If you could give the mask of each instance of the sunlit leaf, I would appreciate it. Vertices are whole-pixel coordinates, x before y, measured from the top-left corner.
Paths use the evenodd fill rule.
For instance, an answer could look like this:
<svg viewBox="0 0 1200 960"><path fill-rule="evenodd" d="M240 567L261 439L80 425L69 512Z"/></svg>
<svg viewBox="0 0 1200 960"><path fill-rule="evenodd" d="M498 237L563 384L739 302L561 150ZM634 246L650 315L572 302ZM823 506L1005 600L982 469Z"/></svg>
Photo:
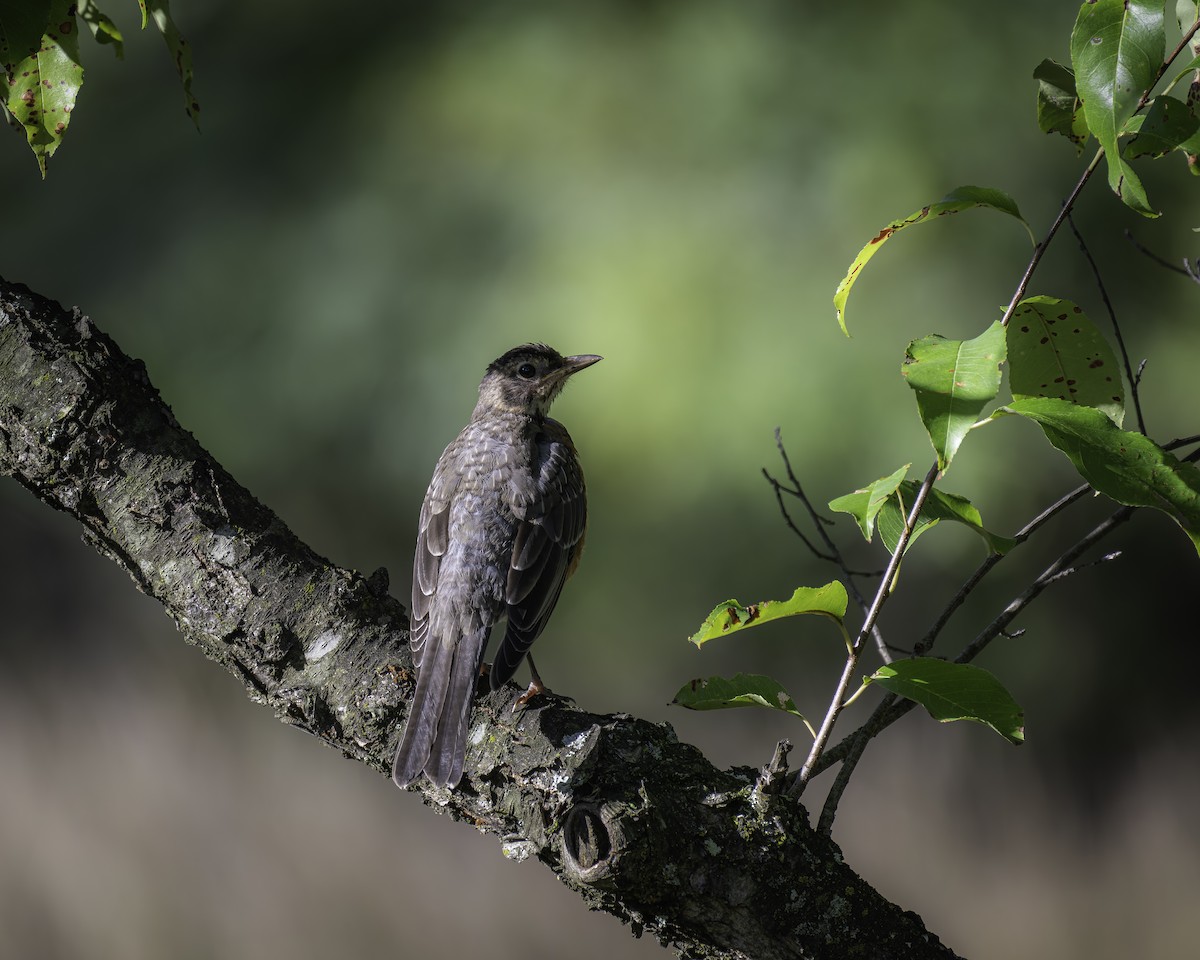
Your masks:
<svg viewBox="0 0 1200 960"><path fill-rule="evenodd" d="M898 231L915 224L976 207L992 208L1018 219L1025 227L1033 243L1034 239L1031 231L1013 199L1001 191L990 188L963 186L953 191L940 201L926 206L904 218L892 221L861 249L834 293L834 302L838 321L844 333L849 335L845 320L845 307L850 292L861 270L883 244Z"/></svg>
<svg viewBox="0 0 1200 960"><path fill-rule="evenodd" d="M786 617L807 614L824 615L840 623L845 615L847 596L844 586L837 580L818 588L798 587L790 599L782 601L769 601L743 606L733 599L718 605L688 640L699 647L708 641L753 626Z"/></svg>
<svg viewBox="0 0 1200 960"><path fill-rule="evenodd" d="M937 454L939 470L944 471L950 463L967 432L978 419L983 409L998 393L1000 382L1000 364L1004 362L1006 349L1004 328L997 320L981 336L965 341L951 340L934 335L910 343L901 372L915 393L920 415Z"/></svg>
<svg viewBox="0 0 1200 960"><path fill-rule="evenodd" d="M943 520L963 525L977 534L984 542L990 553L1004 554L1016 545L1016 540L994 533L985 527L978 509L966 498L933 487L926 498L908 543L909 550L920 535ZM890 498L879 512L877 525L884 547L891 553L895 552L905 522L915 500L920 484L914 481L908 481L900 485L897 495Z"/></svg>
<svg viewBox="0 0 1200 960"><path fill-rule="evenodd" d="M6 111L22 126L44 178L48 158L56 152L69 123L83 78L78 46L78 33L73 0L55 0L50 6L48 19L35 51L10 65L6 77L0 72L0 87L4 90Z"/></svg>
<svg viewBox="0 0 1200 960"><path fill-rule="evenodd" d="M893 473L851 493L830 501L828 505L831 510L852 515L858 524L865 539L870 541L873 534L876 515L900 484L912 464L906 464Z"/></svg>
<svg viewBox="0 0 1200 960"><path fill-rule="evenodd" d="M878 684L891 692L915 701L923 706L933 718L941 722L968 720L987 725L1015 746L1024 742L1023 711L1005 688L990 672L972 665L949 662L928 658L915 658L897 661L881 667L865 681Z"/></svg>
<svg viewBox="0 0 1200 960"><path fill-rule="evenodd" d="M1165 48L1163 0L1094 0L1081 5L1071 38L1071 56L1077 87L1088 125L1105 151L1110 188L1131 208L1146 216L1158 216L1151 207L1139 178L1120 153L1118 139L1127 121L1134 113L1143 94L1154 82Z"/></svg>
<svg viewBox="0 0 1200 960"><path fill-rule="evenodd" d="M779 683L768 677L759 675L738 674L730 678L717 677L699 678L681 686L671 703L693 710L708 710L750 706L763 707L784 712L805 719L790 696Z"/></svg>
<svg viewBox="0 0 1200 960"><path fill-rule="evenodd" d="M77 0L77 15L89 27L97 43L113 45L115 54L119 59L123 58L123 36L116 26L99 8L93 0Z"/></svg>
<svg viewBox="0 0 1200 960"><path fill-rule="evenodd" d="M1169 515L1177 522L1200 553L1200 469L1188 462L1183 462L1141 434L1121 430L1100 410L1057 399L1040 398L1016 400L997 414L1014 413L1036 421L1053 445L1068 457L1081 475L1093 488L1122 504L1155 508Z"/></svg>
<svg viewBox="0 0 1200 960"><path fill-rule="evenodd" d="M1124 390L1117 359L1107 341L1078 306L1069 301L1037 295L1022 301L1012 315L1007 331L1010 388L1014 398L1055 397L1100 409L1119 426L1124 417Z"/></svg>

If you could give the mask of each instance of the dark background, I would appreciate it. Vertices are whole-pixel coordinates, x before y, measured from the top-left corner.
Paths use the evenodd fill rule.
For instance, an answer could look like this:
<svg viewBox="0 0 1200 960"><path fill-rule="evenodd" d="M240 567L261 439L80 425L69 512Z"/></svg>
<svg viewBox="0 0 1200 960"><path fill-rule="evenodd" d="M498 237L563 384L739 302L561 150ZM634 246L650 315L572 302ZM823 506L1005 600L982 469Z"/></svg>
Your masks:
<svg viewBox="0 0 1200 960"><path fill-rule="evenodd" d="M417 509L434 460L468 415L485 363L515 343L535 339L607 358L575 381L555 409L582 448L593 513L586 559L538 650L547 681L588 708L666 720L720 764L766 762L778 737L806 738L793 720L756 711L689 715L665 704L694 675L770 672L817 718L839 665L840 640L822 623L777 624L698 652L684 641L717 601L779 598L834 577L785 530L759 468L778 466L771 432L778 424L813 499L823 502L911 461L920 477L932 456L897 368L908 340L930 333L974 337L1008 300L1030 253L1021 228L983 210L907 231L872 262L849 303L850 341L837 331L830 296L856 251L885 224L967 182L1008 190L1041 235L1087 160L1035 128L1033 67L1046 55L1065 59L1075 3L1010 2L1000 11L936 2L811 10L811 3L669 3L364 5L207 3L174 11L194 48L203 133L192 129L170 61L153 29L139 36L132 3L109 10L129 40L125 62L85 41L86 86L47 182L17 135L0 139L0 273L86 312L146 367L183 424L302 537L337 563L367 571L384 564L404 599ZM158 607L79 541L78 528L6 480L0 484L0 956L57 958L402 956L593 957L662 955L605 916L591 915L541 866L505 862L495 841L445 820L250 704L238 683L184 645ZM836 835L859 872L970 958L1185 956L1200 873L1193 679L1195 552L1168 519L1141 514L1106 545L1124 556L1058 584L985 659L1026 707L1028 744L1017 750L977 725L940 726L915 712L870 749L843 804ZM1173 259L1196 253L1196 188L1175 156L1145 169L1149 194L1169 215L1152 223L1122 209L1097 177L1078 212L1137 360L1149 356L1143 395L1152 434L1162 441L1200 431L1195 394L1197 288L1133 253L1123 229ZM991 527L1009 534L1076 480L1029 424L1004 421L967 440L944 485L975 500ZM937 529L911 554L883 625L893 643L912 643L983 554L968 531ZM951 654L1064 547L1111 508L1097 500L1012 556L943 636ZM1106 313L1073 239L1062 236L1029 291L1075 299L1103 326ZM836 529L861 566L883 565L845 522Z"/></svg>

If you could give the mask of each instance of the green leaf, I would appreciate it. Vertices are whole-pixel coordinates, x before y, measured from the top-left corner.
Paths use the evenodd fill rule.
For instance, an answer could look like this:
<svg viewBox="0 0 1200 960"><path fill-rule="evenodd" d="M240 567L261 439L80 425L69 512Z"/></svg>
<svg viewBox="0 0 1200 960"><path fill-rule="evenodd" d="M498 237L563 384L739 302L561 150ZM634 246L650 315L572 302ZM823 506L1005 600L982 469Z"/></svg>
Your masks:
<svg viewBox="0 0 1200 960"><path fill-rule="evenodd" d="M1177 149L1193 150L1200 146L1200 138L1196 135L1200 127L1200 122L1185 103L1175 98L1163 95L1151 101L1148 112L1131 119L1142 121L1136 125L1136 135L1128 146L1126 153L1131 158L1144 156L1161 157ZM1129 129L1134 132L1134 127L1130 124Z"/></svg>
<svg viewBox="0 0 1200 960"><path fill-rule="evenodd" d="M185 110L198 128L200 107L193 94L192 86L193 82L192 58L189 44L181 34L171 17L168 0L138 0L143 13L142 26L145 27L147 13L154 22L163 36L182 83L185 101Z"/></svg>
<svg viewBox="0 0 1200 960"><path fill-rule="evenodd" d="M1023 712L1007 690L990 672L972 665L955 663L928 658L915 658L896 662L881 667L865 681L878 684L891 692L915 701L925 707L931 716L940 722L970 720L990 727L1015 746L1024 742Z"/></svg>
<svg viewBox="0 0 1200 960"><path fill-rule="evenodd" d="M0 74L11 73L14 66L36 53L49 20L51 0L17 0L17 2L6 2L0 5ZM0 75L0 85L4 85L4 78Z"/></svg>
<svg viewBox="0 0 1200 960"><path fill-rule="evenodd" d="M671 703L693 710L708 710L750 706L757 706L785 712L804 719L792 698L779 683L768 677L759 675L737 674L731 678L715 677L695 679L682 686Z"/></svg>
<svg viewBox="0 0 1200 960"><path fill-rule="evenodd" d="M908 549L922 533L944 520L964 525L981 537L990 553L1003 555L1018 544L1016 540L996 534L984 527L980 512L968 499L933 487L930 491L919 515L908 543ZM914 481L908 481L900 485L897 496L891 497L879 513L878 528L883 543L889 554L895 551L905 522L920 485Z"/></svg>
<svg viewBox="0 0 1200 960"><path fill-rule="evenodd" d="M1089 134L1086 120L1076 90L1074 74L1069 68L1050 59L1045 59L1035 70L1033 76L1039 83L1037 103L1039 128L1045 133L1060 133L1075 144L1077 154L1081 152Z"/></svg>
<svg viewBox="0 0 1200 960"><path fill-rule="evenodd" d="M1000 383L1000 365L1005 361L1005 329L997 320L980 336L968 341L949 340L936 335L923 338L909 344L901 372L915 393L920 415L937 454L939 470L946 470L967 432L977 420L985 405L997 396Z"/></svg>
<svg viewBox="0 0 1200 960"><path fill-rule="evenodd" d="M851 493L830 501L828 505L831 510L852 515L858 524L864 537L868 542L872 538L876 515L900 484L912 464L906 464L893 473Z"/></svg>
<svg viewBox="0 0 1200 960"><path fill-rule="evenodd" d="M974 186L964 186L958 188L936 203L928 205L904 218L892 221L861 249L834 293L834 302L838 321L844 333L849 336L845 320L845 305L852 287L863 267L889 238L903 228L941 216L952 214L975 207L988 207L1007 214L1019 220L1029 233L1031 243L1035 243L1031 229L1022 216L1014 200L1002 191Z"/></svg>
<svg viewBox="0 0 1200 960"><path fill-rule="evenodd" d="M1094 0L1081 6L1071 37L1071 58L1087 124L1105 152L1110 187L1129 207L1146 216L1158 216L1151 207L1139 178L1120 154L1118 138L1128 120L1134 113L1141 97L1152 85L1163 57L1165 44L1163 0Z"/></svg>
<svg viewBox="0 0 1200 960"><path fill-rule="evenodd" d="M1165 513L1177 522L1200 553L1200 470L1193 464L1181 461L1141 434L1121 430L1104 414L1098 410L1058 399L1040 398L1016 400L998 413L1014 413L1036 421L1052 444L1069 458L1082 477L1095 489L1122 504L1155 508Z"/></svg>
<svg viewBox="0 0 1200 960"><path fill-rule="evenodd" d="M44 179L48 159L57 149L69 123L83 79L78 47L78 28L73 12L74 0L53 0L42 35L33 52L12 64L6 77L0 76L7 111L23 127Z"/></svg>
<svg viewBox="0 0 1200 960"><path fill-rule="evenodd" d="M840 624L845 615L847 596L844 586L837 580L818 588L798 587L788 601L767 601L745 607L732 599L716 607L689 641L699 646L712 639L724 636L742 629L785 617L806 614L820 614L831 618Z"/></svg>
<svg viewBox="0 0 1200 960"><path fill-rule="evenodd" d="M77 16L87 24L97 42L103 44L113 44L115 55L119 59L123 59L123 36L116 26L99 8L93 0L78 0L77 7Z"/></svg>
<svg viewBox="0 0 1200 960"><path fill-rule="evenodd" d="M1012 315L1007 330L1010 389L1015 399L1034 397L1054 397L1099 409L1119 426L1124 417L1124 391L1117 359L1106 340L1077 305L1069 301L1037 295L1022 301Z"/></svg>

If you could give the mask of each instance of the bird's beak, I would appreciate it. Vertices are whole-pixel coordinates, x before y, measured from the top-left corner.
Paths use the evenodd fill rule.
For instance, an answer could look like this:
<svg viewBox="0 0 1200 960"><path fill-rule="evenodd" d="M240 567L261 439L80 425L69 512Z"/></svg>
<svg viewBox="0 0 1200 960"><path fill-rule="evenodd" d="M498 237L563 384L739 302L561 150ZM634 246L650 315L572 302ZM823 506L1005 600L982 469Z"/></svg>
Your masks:
<svg viewBox="0 0 1200 960"><path fill-rule="evenodd" d="M568 376L591 365L603 359L600 355L577 355L564 358L564 364L561 369L564 376Z"/></svg>

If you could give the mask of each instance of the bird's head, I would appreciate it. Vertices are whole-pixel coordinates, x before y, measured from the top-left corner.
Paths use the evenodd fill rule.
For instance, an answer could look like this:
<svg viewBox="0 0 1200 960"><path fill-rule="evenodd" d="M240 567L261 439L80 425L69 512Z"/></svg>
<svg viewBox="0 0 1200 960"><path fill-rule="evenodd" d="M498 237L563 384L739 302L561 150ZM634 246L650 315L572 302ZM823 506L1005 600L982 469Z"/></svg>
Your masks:
<svg viewBox="0 0 1200 960"><path fill-rule="evenodd" d="M602 359L596 355L563 356L552 348L543 344L526 344L511 349L490 364L480 385L479 403L475 411L526 413L531 416L545 416L552 402L572 374Z"/></svg>

